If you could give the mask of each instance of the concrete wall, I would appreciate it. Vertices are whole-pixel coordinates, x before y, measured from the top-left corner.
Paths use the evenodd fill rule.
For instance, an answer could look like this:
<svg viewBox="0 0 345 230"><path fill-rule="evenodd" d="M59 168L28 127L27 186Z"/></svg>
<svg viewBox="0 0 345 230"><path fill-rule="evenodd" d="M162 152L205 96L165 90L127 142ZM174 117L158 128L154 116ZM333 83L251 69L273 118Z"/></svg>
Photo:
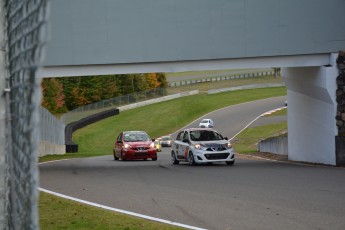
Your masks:
<svg viewBox="0 0 345 230"><path fill-rule="evenodd" d="M334 66L326 67L284 68L282 74L287 87L288 109L288 140L289 160L312 162L336 165L335 144L335 137L337 134L336 120L335 119L337 106L335 93L336 89L336 79L338 72L335 63L335 55L332 55Z"/></svg>
<svg viewBox="0 0 345 230"><path fill-rule="evenodd" d="M260 141L258 144L258 151L261 152L265 152L277 154L282 155L288 155L288 138L286 137L273 137Z"/></svg>
<svg viewBox="0 0 345 230"><path fill-rule="evenodd" d="M51 154L58 155L62 155L66 153L66 147L63 143L63 145L49 142L45 141L40 141L39 146L39 157L45 156L48 155L53 155Z"/></svg>
<svg viewBox="0 0 345 230"><path fill-rule="evenodd" d="M345 31L341 22L345 21L345 1L341 0L219 0L110 0L59 0L51 1L50 40L47 45L44 66L61 66L76 65L163 62L194 60L213 60L238 58L282 56L326 53L337 52L345 47Z"/></svg>
<svg viewBox="0 0 345 230"><path fill-rule="evenodd" d="M52 154L65 154L65 137L64 133L65 129L65 125L58 119L53 115L46 109L40 105L39 110L40 130L39 157Z"/></svg>

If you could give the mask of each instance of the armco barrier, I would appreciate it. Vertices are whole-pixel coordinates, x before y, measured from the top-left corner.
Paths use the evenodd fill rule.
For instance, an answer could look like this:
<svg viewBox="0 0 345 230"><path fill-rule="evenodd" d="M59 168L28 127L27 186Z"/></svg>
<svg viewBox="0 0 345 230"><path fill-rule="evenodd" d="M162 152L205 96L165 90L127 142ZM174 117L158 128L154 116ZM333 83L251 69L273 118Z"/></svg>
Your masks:
<svg viewBox="0 0 345 230"><path fill-rule="evenodd" d="M111 116L114 116L119 114L119 109L110 109L90 116L69 124L65 127L65 137L66 153L71 153L78 152L78 145L73 142L72 140L72 136L73 132L88 125Z"/></svg>

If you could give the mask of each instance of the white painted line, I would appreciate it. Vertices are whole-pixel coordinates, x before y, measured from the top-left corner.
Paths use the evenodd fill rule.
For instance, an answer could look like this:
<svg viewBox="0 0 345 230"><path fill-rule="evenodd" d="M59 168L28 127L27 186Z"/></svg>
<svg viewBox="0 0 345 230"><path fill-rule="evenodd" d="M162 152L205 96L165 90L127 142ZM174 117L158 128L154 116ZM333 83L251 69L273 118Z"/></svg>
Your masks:
<svg viewBox="0 0 345 230"><path fill-rule="evenodd" d="M246 104L251 103L256 101L260 101L269 100L276 98L282 98L287 96L277 96L279 97L267 98L258 100L250 101L242 103L232 105L215 110L208 113L198 118L186 125L182 128L172 133L173 134L174 134L180 131L181 130L182 130L189 126L195 122L202 119L203 118L207 117L209 114L225 109L226 109L237 106ZM237 135L238 135L237 133L234 137ZM243 128L242 132L244 130ZM283 106L282 108L284 108ZM258 119L257 117L256 119Z"/></svg>
<svg viewBox="0 0 345 230"><path fill-rule="evenodd" d="M229 139L231 140L233 139L243 131L247 128L258 119L263 116L267 114L270 114L274 112L275 111L281 110L282 109L286 107L281 107L273 110L271 110L267 112L263 113L257 117L248 124L241 130L237 133L231 138Z"/></svg>
<svg viewBox="0 0 345 230"><path fill-rule="evenodd" d="M48 190L39 187L39 191L45 192L56 196L74 201L92 206L112 211L129 215L149 220L162 223L176 226L194 230L205 230L207 229L192 226L179 223L171 221L153 217L128 211L110 207L87 201L76 198L58 193Z"/></svg>
<svg viewBox="0 0 345 230"><path fill-rule="evenodd" d="M79 158L68 158L66 159L56 160L41 162L39 162L38 165L49 163L59 162L60 161L64 161L72 159L81 159Z"/></svg>

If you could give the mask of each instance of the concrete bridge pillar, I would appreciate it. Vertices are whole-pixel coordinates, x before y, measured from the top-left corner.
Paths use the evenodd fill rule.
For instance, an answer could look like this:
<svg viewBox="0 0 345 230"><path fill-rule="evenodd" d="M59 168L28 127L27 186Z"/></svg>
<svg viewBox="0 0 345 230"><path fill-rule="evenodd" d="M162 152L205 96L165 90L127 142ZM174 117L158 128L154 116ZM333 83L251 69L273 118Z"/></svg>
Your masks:
<svg viewBox="0 0 345 230"><path fill-rule="evenodd" d="M318 163L333 165L337 165L336 148L336 143L335 138L338 134L335 117L337 112L336 91L337 87L336 83L336 79L339 73L336 63L337 54L330 54L331 66L300 67L296 68L292 67L282 69L282 75L287 87L288 109L288 156L290 160Z"/></svg>

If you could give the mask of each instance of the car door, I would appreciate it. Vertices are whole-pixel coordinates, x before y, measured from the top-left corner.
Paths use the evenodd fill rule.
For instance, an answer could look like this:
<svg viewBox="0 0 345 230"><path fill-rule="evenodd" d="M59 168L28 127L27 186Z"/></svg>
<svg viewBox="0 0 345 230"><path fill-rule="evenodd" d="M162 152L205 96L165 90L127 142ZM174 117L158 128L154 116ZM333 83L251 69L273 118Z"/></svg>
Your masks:
<svg viewBox="0 0 345 230"><path fill-rule="evenodd" d="M188 159L189 145L190 145L189 134L187 130L183 133L183 135L180 142L179 143L180 147L179 145L179 153L178 158L181 159L187 160Z"/></svg>
<svg viewBox="0 0 345 230"><path fill-rule="evenodd" d="M174 147L176 155L177 158L181 160L185 159L184 150L185 152L185 144L183 142L183 138L185 135L186 131L181 131L177 136L175 141L174 142Z"/></svg>
<svg viewBox="0 0 345 230"><path fill-rule="evenodd" d="M180 131L176 137L175 141L173 143L172 148L175 153L177 158L178 158L180 150L180 142L183 136L184 131Z"/></svg>
<svg viewBox="0 0 345 230"><path fill-rule="evenodd" d="M123 133L122 133L117 137L115 145L115 153L117 157L121 157L121 152L123 143L122 140Z"/></svg>

